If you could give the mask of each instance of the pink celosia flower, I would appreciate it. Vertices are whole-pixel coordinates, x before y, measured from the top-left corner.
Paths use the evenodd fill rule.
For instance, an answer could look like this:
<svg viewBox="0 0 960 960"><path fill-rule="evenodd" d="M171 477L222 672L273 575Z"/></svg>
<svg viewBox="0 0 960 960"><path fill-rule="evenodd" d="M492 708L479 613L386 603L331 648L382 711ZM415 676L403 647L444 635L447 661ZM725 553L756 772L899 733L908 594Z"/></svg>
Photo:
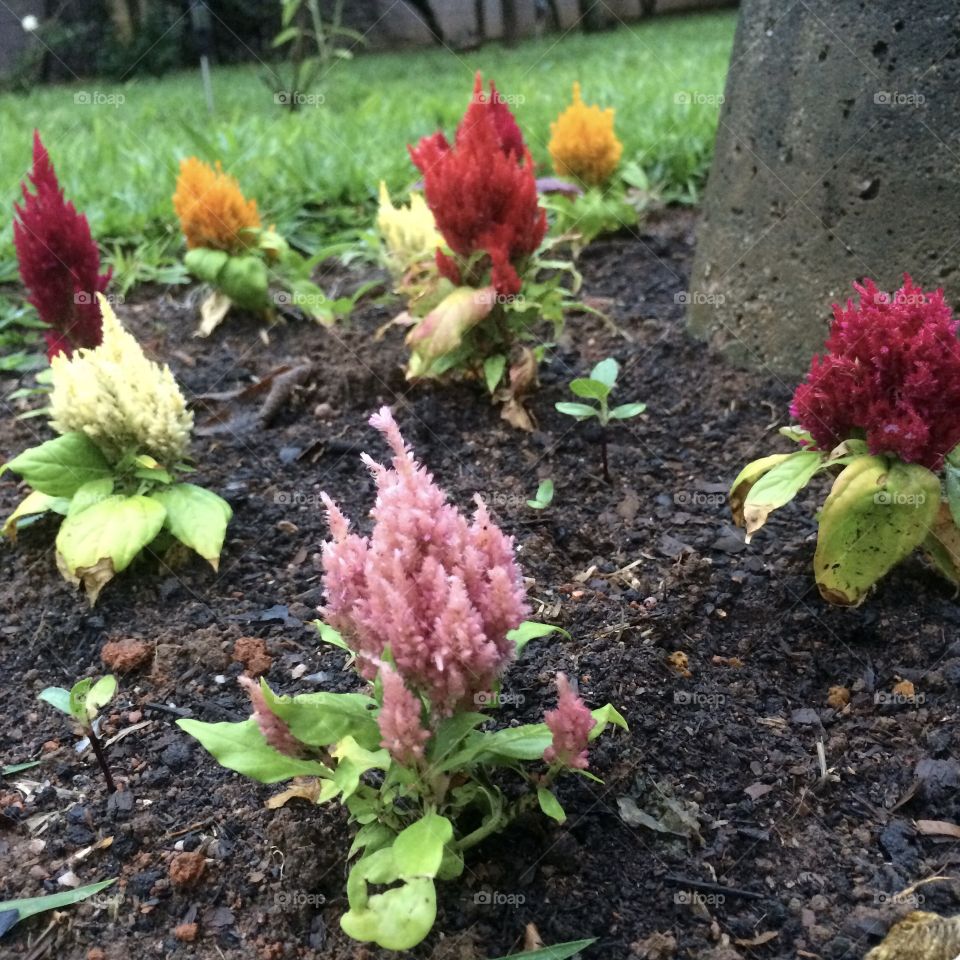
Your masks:
<svg viewBox="0 0 960 960"><path fill-rule="evenodd" d="M247 691L252 702L254 718L267 743L277 751L287 756L299 758L305 756L305 745L295 738L287 724L269 709L259 683L242 674L237 680Z"/></svg>
<svg viewBox="0 0 960 960"><path fill-rule="evenodd" d="M322 556L327 603L324 616L357 654L360 673L370 680L376 675L384 649L389 647L399 674L411 690L426 695L433 708L445 715L490 688L513 656L514 648L506 634L521 623L526 613L522 576L513 554L513 541L494 525L479 495L473 520L469 523L407 449L389 409L384 407L369 422L387 437L395 455L389 469L362 455L374 476L377 488L373 530L369 539L349 532L349 522L330 499L324 494L333 539L324 544Z"/></svg>
<svg viewBox="0 0 960 960"><path fill-rule="evenodd" d="M544 719L553 736L552 744L544 751L544 760L549 763L559 762L568 767L585 770L588 765L588 739L595 723L590 711L572 689L565 675L557 674L558 704L556 709L546 712Z"/></svg>
<svg viewBox="0 0 960 960"><path fill-rule="evenodd" d="M78 212L65 198L46 149L35 130L34 137L33 165L29 178L36 192L30 193L26 184L22 184L23 205L14 204L16 214L13 230L21 277L28 292L28 298L46 327L45 336L49 358L61 352L69 355L78 347L97 347L101 341L102 317L96 294L104 292L111 276L111 270L101 273L98 248L92 237L86 217Z"/></svg>
<svg viewBox="0 0 960 960"><path fill-rule="evenodd" d="M834 320L823 357L814 357L806 382L797 387L791 407L792 416L812 435L818 447L827 451L851 436L865 438L872 454L888 454L938 471L946 454L960 441L960 341L957 337L958 323L944 299L942 290L927 294L905 274L903 287L891 295L880 291L872 281L854 285L860 301L847 300L846 309L834 305Z"/></svg>
<svg viewBox="0 0 960 960"><path fill-rule="evenodd" d="M408 766L423 757L425 741L429 739L431 733L422 727L420 720L421 714L421 705L418 699L408 690L399 674L389 666L384 666L380 673L383 689L383 701L378 720L382 739L381 744L397 762Z"/></svg>

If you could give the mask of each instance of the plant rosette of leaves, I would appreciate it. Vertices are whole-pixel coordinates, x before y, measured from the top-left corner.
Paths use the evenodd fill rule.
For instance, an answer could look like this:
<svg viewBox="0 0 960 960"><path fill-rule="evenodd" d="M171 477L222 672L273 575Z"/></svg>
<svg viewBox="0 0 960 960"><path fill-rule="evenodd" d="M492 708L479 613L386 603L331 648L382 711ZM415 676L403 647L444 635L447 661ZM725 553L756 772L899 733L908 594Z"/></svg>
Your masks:
<svg viewBox="0 0 960 960"><path fill-rule="evenodd" d="M639 214L636 203L632 200L625 183L618 179L601 187L597 186L586 187L582 192L571 195L559 193L544 199L544 206L552 215L551 231L558 239L569 243L576 258L580 251L599 236L636 226L639 221Z"/></svg>
<svg viewBox="0 0 960 960"><path fill-rule="evenodd" d="M246 231L251 237L250 246L240 253L200 247L189 250L185 256L184 263L189 273L212 289L201 305L201 322L196 335L209 336L224 319L233 306L270 318L278 312L287 313L296 310L328 327L351 312L355 298L345 297L332 299L310 278L318 263L330 253L325 248L307 259L295 250L274 230L253 228Z"/></svg>
<svg viewBox="0 0 960 960"><path fill-rule="evenodd" d="M103 587L147 549L167 554L177 541L198 554L217 570L232 507L217 494L179 478L193 470L185 458L192 418L169 369L148 361L137 343L121 326L103 295L99 296L104 317L104 341L98 348L77 350L71 358L55 356L52 363L51 425L62 435L27 450L0 467L0 477L8 470L19 475L31 491L4 522L2 534L15 541L18 529L51 512L63 518L55 541L58 569L69 583L83 586L92 606ZM163 462L143 448L165 454Z"/></svg>
<svg viewBox="0 0 960 960"><path fill-rule="evenodd" d="M768 455L745 466L730 488L729 499L735 522L745 528L747 542L765 523L770 513L790 502L818 473L836 474L831 490L820 511L814 571L821 597L833 605L858 606L881 578L919 547L937 570L954 584L960 586L960 448L955 449L944 461L943 478L921 464L905 462L892 455L870 455L865 439L851 438L829 451L819 450L810 434L797 427L785 427L779 433L801 444L799 452Z"/></svg>
<svg viewBox="0 0 960 960"><path fill-rule="evenodd" d="M401 765L383 746L378 720L384 699L382 674L378 674L369 694L325 692L278 697L263 679L252 692L258 715L239 723L178 720L178 725L197 740L224 766L268 785L293 778L316 777L313 787L301 781L282 796L304 796L321 804L336 801L344 805L357 829L347 858L357 857L346 880L349 909L340 922L348 936L392 950L407 950L424 940L436 919L436 881L454 880L463 873L465 852L495 832L501 831L519 814L537 807L561 824L567 817L552 787L560 774L570 771L600 783L594 773L542 759L554 740L546 722L486 730L492 716L481 711L499 706L499 687L474 711L458 711L447 717L429 717L430 703L419 697L429 736L421 757ZM559 628L528 621L509 634L519 655L530 640L551 634ZM620 713L609 704L591 712L594 725L588 736L591 742L610 725L628 729ZM260 708L269 711L268 725L276 723L292 739L285 754L266 742ZM492 777L498 770L515 775L529 788L513 800ZM323 641L350 651L333 627L317 622Z"/></svg>

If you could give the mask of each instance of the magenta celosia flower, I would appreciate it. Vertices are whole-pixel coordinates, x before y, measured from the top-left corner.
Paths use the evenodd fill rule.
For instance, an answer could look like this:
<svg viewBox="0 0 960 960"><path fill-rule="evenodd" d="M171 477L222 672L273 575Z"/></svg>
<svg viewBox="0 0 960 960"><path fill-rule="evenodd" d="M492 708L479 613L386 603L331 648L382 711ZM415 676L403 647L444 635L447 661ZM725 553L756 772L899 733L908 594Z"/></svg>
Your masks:
<svg viewBox="0 0 960 960"><path fill-rule="evenodd" d="M938 471L946 454L960 442L960 341L957 337L958 325L941 291L926 293L905 274L903 286L892 295L879 291L872 281L854 285L860 303L848 299L845 310L834 304L834 321L826 344L827 354L814 358L806 381L797 388L791 407L792 416L812 435L818 447L827 451L849 437L865 438L872 454L888 454Z"/></svg>
<svg viewBox="0 0 960 960"><path fill-rule="evenodd" d="M588 765L588 739L595 723L590 711L572 689L565 675L557 674L558 704L556 709L546 712L544 719L553 736L552 744L544 751L544 760L549 763L559 762L568 767L578 769L586 769Z"/></svg>
<svg viewBox="0 0 960 960"><path fill-rule="evenodd" d="M430 738L430 732L421 726L421 705L418 699L408 690L399 674L388 666L384 666L380 673L383 689L383 700L378 719L379 728L382 736L381 746L385 748L397 762L409 766L423 757L425 742Z"/></svg>
<svg viewBox="0 0 960 960"><path fill-rule="evenodd" d="M479 495L472 523L466 520L407 449L389 408L383 407L369 422L386 437L394 453L392 468L382 467L365 454L361 457L374 474L377 490L373 530L369 539L349 532L349 523L330 498L324 495L333 539L324 544L322 556L327 603L323 614L357 654L360 673L370 680L377 674L384 650L389 647L398 672L410 690L425 695L436 712L447 715L459 705L473 702L474 695L488 691L514 655L514 645L505 635L521 623L526 613L522 576L514 557L512 539L504 535L491 519Z"/></svg>
<svg viewBox="0 0 960 960"><path fill-rule="evenodd" d="M104 292L111 277L111 270L100 274L100 257L86 218L65 199L46 149L35 130L33 164L29 178L36 191L30 194L26 182L22 184L23 206L15 204L14 237L21 277L27 289L29 302L35 307L42 322L49 328L45 333L49 358L63 351L69 355L78 347L97 347L101 341L101 313L96 294Z"/></svg>
<svg viewBox="0 0 960 960"><path fill-rule="evenodd" d="M277 751L287 756L301 758L305 753L305 745L295 738L286 723L269 709L259 683L242 674L237 680L247 691L252 702L254 718L267 743Z"/></svg>

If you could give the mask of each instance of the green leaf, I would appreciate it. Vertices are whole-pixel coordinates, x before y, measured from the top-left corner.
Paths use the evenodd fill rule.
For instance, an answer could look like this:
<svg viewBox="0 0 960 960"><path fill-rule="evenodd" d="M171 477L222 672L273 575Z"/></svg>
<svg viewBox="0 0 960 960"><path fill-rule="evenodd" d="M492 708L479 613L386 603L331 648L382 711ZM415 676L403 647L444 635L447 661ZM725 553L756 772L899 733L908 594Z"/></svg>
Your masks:
<svg viewBox="0 0 960 960"><path fill-rule="evenodd" d="M28 517L35 517L50 511L65 514L70 503L69 499L62 497L54 497L36 490L34 490L24 498L16 508L7 518L3 526L2 534L15 540L19 520Z"/></svg>
<svg viewBox="0 0 960 960"><path fill-rule="evenodd" d="M569 639L571 635L565 630L557 626L533 621L523 621L519 627L507 633L507 639L514 643L517 657L521 655L526 645L532 640L547 636L553 633L561 633Z"/></svg>
<svg viewBox="0 0 960 960"><path fill-rule="evenodd" d="M81 486L89 481L112 476L112 470L101 452L85 434L75 432L68 433L23 452L0 469L0 475L8 469L20 475L31 488L53 497L71 497Z"/></svg>
<svg viewBox="0 0 960 960"><path fill-rule="evenodd" d="M483 366L485 381L489 394L494 393L502 378L506 365L507 359L506 355L498 354L485 359Z"/></svg>
<svg viewBox="0 0 960 960"><path fill-rule="evenodd" d="M288 27L276 35L272 42L272 47L277 48L297 38L300 34L300 29L297 27Z"/></svg>
<svg viewBox="0 0 960 960"><path fill-rule="evenodd" d="M442 721L434 736L430 740L428 746L428 755L431 763L438 764L447 758L453 751L457 749L469 733L488 720L487 715L477 712L458 712Z"/></svg>
<svg viewBox="0 0 960 960"><path fill-rule="evenodd" d="M609 419L628 419L636 416L642 413L646 410L646 403L634 402L620 405L612 409L609 414Z"/></svg>
<svg viewBox="0 0 960 960"><path fill-rule="evenodd" d="M483 735L482 743L476 757L476 761L482 764L487 758L495 761L512 760L540 760L544 752L552 743L552 734L544 722L503 729Z"/></svg>
<svg viewBox="0 0 960 960"><path fill-rule="evenodd" d="M589 736L590 741L594 740L603 733L607 725L612 725L617 726L625 730L629 730L626 720L611 704L607 704L602 707L591 711L595 725Z"/></svg>
<svg viewBox="0 0 960 960"><path fill-rule="evenodd" d="M161 504L150 498L138 495L129 497L115 495L66 517L60 528L56 541L58 566L67 578L75 582L83 581L89 599L94 603L103 586L116 574L127 568L136 556L156 537L164 523L165 511Z"/></svg>
<svg viewBox="0 0 960 960"><path fill-rule="evenodd" d="M870 588L891 569L925 541L933 525L941 503L940 480L926 467L881 457L865 456L848 465L837 478L820 514L814 569L821 596L831 604L856 607L864 600Z"/></svg>
<svg viewBox="0 0 960 960"><path fill-rule="evenodd" d="M574 417L579 420L585 420L594 416L599 416L599 410L589 405L572 402L556 402L555 409L559 412Z"/></svg>
<svg viewBox="0 0 960 960"><path fill-rule="evenodd" d="M535 499L527 500L527 505L534 509L542 510L547 508L551 504L554 494L554 484L552 479L546 479L539 484Z"/></svg>
<svg viewBox="0 0 960 960"><path fill-rule="evenodd" d="M328 644L343 650L352 655L352 651L343 639L340 633L330 626L318 619L312 622L319 632L321 641Z"/></svg>
<svg viewBox="0 0 960 960"><path fill-rule="evenodd" d="M960 468L949 461L945 461L945 484L947 496L947 502L955 525L960 526Z"/></svg>
<svg viewBox="0 0 960 960"><path fill-rule="evenodd" d="M269 306L268 290L269 286L269 279L266 265L260 257L252 255L230 256L217 277L215 283L218 289L228 296L232 301L242 308L254 311L262 310Z"/></svg>
<svg viewBox="0 0 960 960"><path fill-rule="evenodd" d="M11 764L0 767L0 776L4 777L13 775L40 765L42 760L35 760Z"/></svg>
<svg viewBox="0 0 960 960"><path fill-rule="evenodd" d="M789 502L810 480L821 466L823 456L820 452L797 451L773 466L751 485L743 500L743 522L746 529L747 543L756 531L762 527L771 512ZM757 468L762 461L758 461L746 469ZM738 482L743 482L743 473ZM734 491L738 488L735 482Z"/></svg>
<svg viewBox="0 0 960 960"><path fill-rule="evenodd" d="M321 692L291 696L277 696L262 678L260 685L268 708L288 725L293 736L304 744L325 747L351 736L361 748L379 747L380 736L375 713L376 701L362 694Z"/></svg>
<svg viewBox="0 0 960 960"><path fill-rule="evenodd" d="M162 505L166 512L164 527L177 539L209 562L216 572L228 524L232 516L232 509L226 501L211 491L190 483L179 483L151 492L148 496Z"/></svg>
<svg viewBox="0 0 960 960"><path fill-rule="evenodd" d="M349 850L347 858L349 860L361 849L365 850L367 855L374 853L388 844L392 844L396 836L396 832L378 821L374 821L360 827Z"/></svg>
<svg viewBox="0 0 960 960"><path fill-rule="evenodd" d="M360 942L374 942L387 950L408 950L420 943L430 931L436 918L436 895L433 881L428 878L417 878L396 887L370 897L365 907L361 909L351 908L341 919L341 927L347 935Z"/></svg>
<svg viewBox="0 0 960 960"><path fill-rule="evenodd" d="M220 272L230 257L225 251L202 248L195 248L187 252L184 259L184 263L188 271L199 280L211 284L215 283Z"/></svg>
<svg viewBox="0 0 960 960"><path fill-rule="evenodd" d="M317 761L303 760L286 756L267 744L254 718L250 718L240 723L226 722L209 723L191 719L183 719L176 721L179 727L199 741L204 748L223 766L263 783L273 783L299 776L317 776L328 778L332 776L333 771Z"/></svg>
<svg viewBox="0 0 960 960"><path fill-rule="evenodd" d="M10 929L14 924L37 914L75 904L102 891L116 882L116 878L111 879L40 897L19 899L0 902L0 918L3 914L16 911L17 917L14 923L7 924L5 929Z"/></svg>
<svg viewBox="0 0 960 960"><path fill-rule="evenodd" d="M586 949L596 942L596 938L590 938L558 944L531 951L499 958L496 960L565 960Z"/></svg>
<svg viewBox="0 0 960 960"><path fill-rule="evenodd" d="M89 481L81 485L70 500L66 513L67 517L74 515L110 497L114 488L114 479L112 476Z"/></svg>
<svg viewBox="0 0 960 960"><path fill-rule="evenodd" d="M107 704L113 697L116 691L117 683L115 676L107 674L96 681L86 694L85 701L86 716L91 720L95 719L101 707Z"/></svg>
<svg viewBox="0 0 960 960"><path fill-rule="evenodd" d="M444 848L453 838L453 827L448 819L435 813L426 813L423 818L407 827L398 834L392 848L395 861L401 878L406 879L417 877L435 877L441 865Z"/></svg>
<svg viewBox="0 0 960 960"><path fill-rule="evenodd" d="M597 363L592 370L590 376L590 380L596 381L607 387L607 394L612 390L616 382L619 372L619 366L617 362L614 358L607 358Z"/></svg>
<svg viewBox="0 0 960 960"><path fill-rule="evenodd" d="M569 385L571 391L577 396L582 398L600 400L606 399L610 392L611 388L606 384L600 381L589 378L576 378Z"/></svg>
<svg viewBox="0 0 960 960"><path fill-rule="evenodd" d="M38 698L52 706L66 715L71 717L71 702L70 691L60 687L47 687L40 692Z"/></svg>
<svg viewBox="0 0 960 960"><path fill-rule="evenodd" d="M562 824L567 820L566 815L561 805L554 794L548 788L540 787L537 791L538 802L543 813Z"/></svg>

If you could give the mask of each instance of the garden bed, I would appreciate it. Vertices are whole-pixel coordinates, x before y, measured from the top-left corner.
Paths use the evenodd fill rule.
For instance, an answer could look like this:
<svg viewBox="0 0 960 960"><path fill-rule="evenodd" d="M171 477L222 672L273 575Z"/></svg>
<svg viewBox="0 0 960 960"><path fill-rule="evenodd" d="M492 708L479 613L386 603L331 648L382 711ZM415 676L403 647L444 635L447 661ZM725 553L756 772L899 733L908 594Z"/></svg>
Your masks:
<svg viewBox="0 0 960 960"><path fill-rule="evenodd" d="M358 452L386 456L381 437L365 424L372 410L389 403L416 453L461 507L478 490L517 542L536 617L561 625L572 637L535 640L505 680L501 722L536 721L554 704L556 670L576 677L588 705L615 704L632 727L595 742L590 763L604 785L568 777L559 788L568 823L532 816L473 850L461 881L441 885L437 927L412 956L481 960L521 949L529 923L546 943L598 936L586 958L857 958L905 907L884 901L920 878L953 873L960 859L955 845L915 833L915 819L958 822L957 710L960 703L960 614L949 587L915 558L899 566L860 610L829 609L818 597L810 568L821 483L774 516L750 547L732 526L723 493L742 465L775 445L794 384L732 370L684 332L681 292L687 288L694 220L679 212L647 226L641 239L598 240L581 257L587 295L608 312L618 331L593 316L572 316L530 404L540 428L531 435L512 430L471 384L444 389L405 383L402 337L396 329L373 339L393 308L367 302L347 325L330 330L297 322L271 329L265 344L255 323L229 318L210 340L192 339L197 307L165 292L124 304L119 313L150 353L169 362L189 396L240 389L282 365L315 365L267 427L256 420L262 395L207 401L197 411L199 482L227 497L235 511L218 576L198 561L178 570L132 569L108 585L94 611L60 579L53 560L53 523L37 522L0 553L0 669L4 678L4 764L45 756L43 765L0 780L0 899L48 893L68 868L84 883L119 876L116 887L51 921L50 913L22 924L0 944L0 955L28 957L370 958L389 955L360 946L341 934L349 830L342 813L296 800L276 811L263 806L280 788L261 787L221 768L174 724L178 716L239 720L249 712L231 653L240 637L261 638L273 662L266 677L279 693L350 689L357 683L341 652L320 646L310 624L322 599L318 550L327 533L318 493L328 491L352 517L366 516L373 489ZM108 751L127 792L109 799L91 757L77 757L64 719L35 699L40 688L99 671L103 643L133 636L156 646L150 665L121 679L106 735L134 728ZM612 429L609 485L600 478L598 436L554 410L572 378L611 354L624 366L616 401L646 400L646 415ZM46 435L40 420L17 420L7 404L3 460ZM206 852L206 870L193 886L174 887L167 870L179 849ZM936 882L917 891L927 909L956 913L958 894ZM554 505L540 514L525 505L546 476L557 484ZM668 810L669 834L624 821ZM915 684L916 702L885 702L901 679ZM826 703L831 686L849 687L853 699L840 711ZM0 508L12 510L18 494L12 479L0 486ZM70 860L105 837L113 843Z"/></svg>

